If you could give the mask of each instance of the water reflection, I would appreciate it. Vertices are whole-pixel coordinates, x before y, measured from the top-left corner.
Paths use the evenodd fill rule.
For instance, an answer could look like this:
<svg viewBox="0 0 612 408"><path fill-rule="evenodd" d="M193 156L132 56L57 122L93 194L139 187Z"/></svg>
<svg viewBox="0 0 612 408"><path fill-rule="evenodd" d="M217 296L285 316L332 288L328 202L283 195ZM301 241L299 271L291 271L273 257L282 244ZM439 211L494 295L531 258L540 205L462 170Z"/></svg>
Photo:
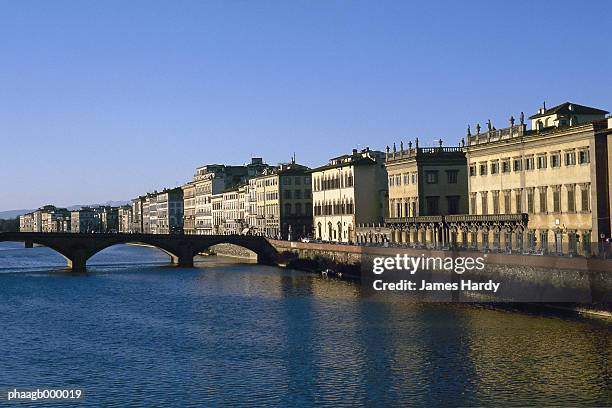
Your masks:
<svg viewBox="0 0 612 408"><path fill-rule="evenodd" d="M13 269L24 257L22 248L0 251L0 264L10 270L0 275L0 383L29 386L36 384L79 384L87 389L89 406L169 405L362 406L571 405L611 405L609 366L611 330L610 323L486 309L472 305L407 302L401 295L373 294L354 284L277 268L241 264L222 258L201 258L197 268L184 269L166 266L166 254L156 255L145 248L111 247L85 276L44 272L56 260L42 255L21 268ZM127 265L126 257L148 261L145 265Z"/></svg>

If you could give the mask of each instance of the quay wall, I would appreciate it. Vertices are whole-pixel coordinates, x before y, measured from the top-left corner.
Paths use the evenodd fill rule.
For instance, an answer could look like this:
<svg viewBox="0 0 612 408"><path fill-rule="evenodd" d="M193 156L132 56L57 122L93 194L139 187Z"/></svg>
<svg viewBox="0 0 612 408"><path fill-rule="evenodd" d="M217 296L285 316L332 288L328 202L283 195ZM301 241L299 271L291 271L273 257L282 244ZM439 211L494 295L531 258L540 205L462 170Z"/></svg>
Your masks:
<svg viewBox="0 0 612 408"><path fill-rule="evenodd" d="M473 279L479 281L491 280L502 283L508 290L479 300L488 301L501 301L557 303L571 308L612 316L612 260L559 256L532 256L528 255L469 251L457 251L433 249L369 247L321 243L310 243L269 240L290 267L305 266L316 273L327 267L341 271L350 278L359 279L365 282L372 278L371 265L373 257L392 257L405 254L412 257L484 257L486 267L481 271L472 271L459 275L452 273L446 276L449 282L459 279Z"/></svg>

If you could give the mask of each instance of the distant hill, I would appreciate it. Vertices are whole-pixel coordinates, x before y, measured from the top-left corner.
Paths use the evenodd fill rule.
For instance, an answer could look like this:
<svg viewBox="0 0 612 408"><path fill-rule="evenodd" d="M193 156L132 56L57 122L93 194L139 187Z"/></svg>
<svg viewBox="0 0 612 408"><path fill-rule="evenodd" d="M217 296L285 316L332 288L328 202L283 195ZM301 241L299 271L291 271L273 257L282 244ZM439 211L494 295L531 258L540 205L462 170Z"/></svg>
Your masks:
<svg viewBox="0 0 612 408"><path fill-rule="evenodd" d="M19 216L30 212L35 211L35 209L19 209L21 210L16 210L0 211L0 219L13 219L19 217ZM95 204L72 205L65 208L70 210L74 210L78 209L82 207L91 206L98 206L102 205L107 206L121 206L130 203L130 201L108 201L103 203Z"/></svg>

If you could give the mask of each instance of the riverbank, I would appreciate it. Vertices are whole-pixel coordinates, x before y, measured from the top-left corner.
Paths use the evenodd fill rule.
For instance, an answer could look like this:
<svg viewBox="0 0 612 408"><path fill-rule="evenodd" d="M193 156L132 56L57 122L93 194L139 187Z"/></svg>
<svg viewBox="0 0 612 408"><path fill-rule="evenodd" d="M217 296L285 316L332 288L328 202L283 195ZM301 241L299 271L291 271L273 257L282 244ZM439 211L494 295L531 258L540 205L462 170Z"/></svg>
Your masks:
<svg viewBox="0 0 612 408"><path fill-rule="evenodd" d="M424 249L370 247L317 243L307 243L269 240L280 254L281 262L291 268L318 273L328 268L342 273L343 278L358 280L363 284L370 285L377 276L372 273L372 261L376 258L392 258L398 255L419 258L417 257L450 259L483 257L486 266L483 270L466 272L461 275L443 272L429 273L427 277L444 282L456 281L460 278L483 282L490 280L501 283L503 290L484 295L480 292L464 293L459 296L453 296L452 301L459 301L513 303L531 303L539 306L612 319L612 260L573 258L546 256L530 256L511 254Z"/></svg>

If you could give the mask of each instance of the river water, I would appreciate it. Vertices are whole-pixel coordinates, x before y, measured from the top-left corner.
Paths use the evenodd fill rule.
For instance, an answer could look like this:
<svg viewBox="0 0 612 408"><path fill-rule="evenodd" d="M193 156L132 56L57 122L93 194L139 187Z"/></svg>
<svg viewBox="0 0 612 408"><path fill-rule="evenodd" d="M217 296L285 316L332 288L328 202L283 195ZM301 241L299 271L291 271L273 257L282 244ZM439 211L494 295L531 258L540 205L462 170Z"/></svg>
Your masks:
<svg viewBox="0 0 612 408"><path fill-rule="evenodd" d="M84 406L422 406L568 406L612 405L610 358L612 354L612 325L606 321L495 309L473 305L405 302L400 295L373 294L354 283L325 279L300 272L215 258L201 258L195 268L183 269L167 265L167 256L156 249L121 245L107 249L90 260L88 274L73 275L64 271L65 260L48 248L25 249L21 243L0 243L0 389L56 387L82 388L85 393Z"/></svg>

